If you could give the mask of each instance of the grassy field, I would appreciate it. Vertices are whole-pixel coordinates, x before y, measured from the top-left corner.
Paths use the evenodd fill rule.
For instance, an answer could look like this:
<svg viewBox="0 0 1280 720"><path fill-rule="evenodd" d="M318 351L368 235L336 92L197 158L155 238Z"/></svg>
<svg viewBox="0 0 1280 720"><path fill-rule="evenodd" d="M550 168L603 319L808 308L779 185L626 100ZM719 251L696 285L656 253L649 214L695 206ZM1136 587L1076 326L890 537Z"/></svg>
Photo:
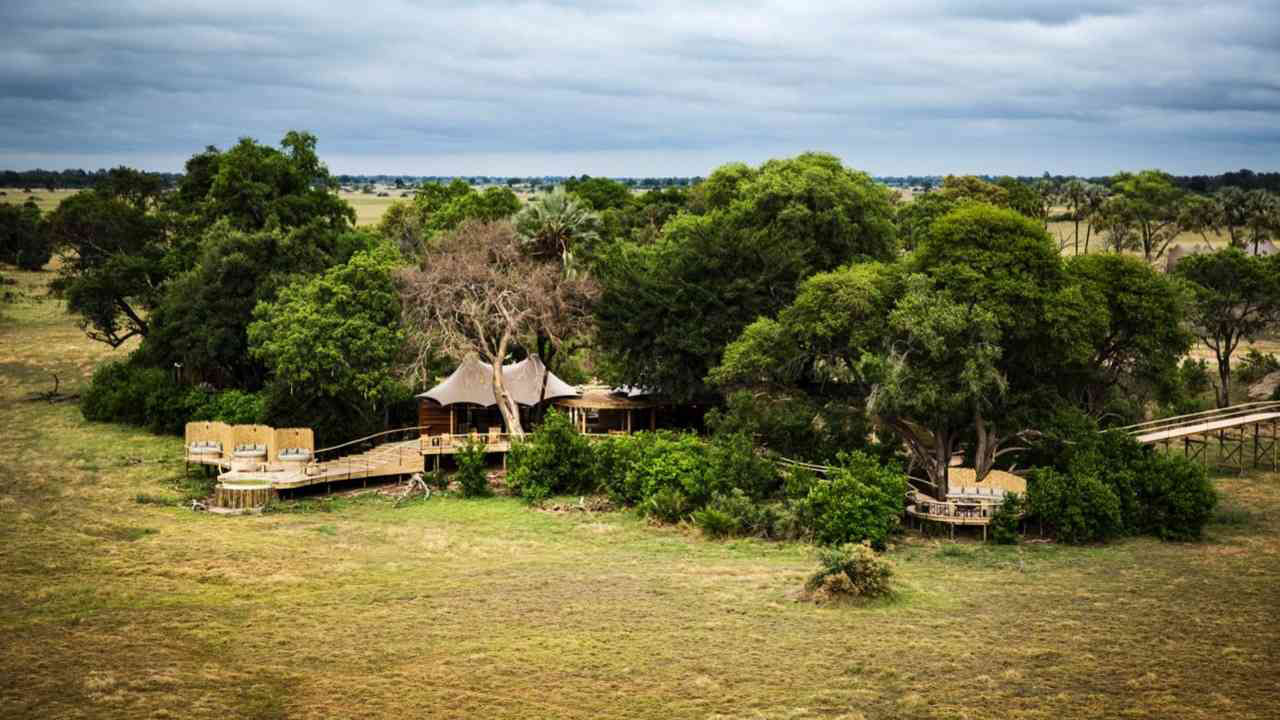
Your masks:
<svg viewBox="0 0 1280 720"><path fill-rule="evenodd" d="M554 515L529 509L509 497L474 502L440 497L397 509L374 496L285 507L292 511L232 519L177 507L184 490L179 440L82 420L74 404L31 401L30 393L50 388L50 371L74 386L112 352L87 341L43 289L49 275L4 270L19 281L17 302L0 306L0 704L3 718L283 718L287 717L696 718L1276 717L1280 712L1276 668L1280 655L1280 476L1219 479L1226 504L1203 544L1164 544L1143 538L1094 549L1028 543L1017 550L905 535L892 550L901 589L896 599L865 607L814 607L793 597L814 564L811 547L750 541L710 542L687 530L652 527L626 513Z"/></svg>

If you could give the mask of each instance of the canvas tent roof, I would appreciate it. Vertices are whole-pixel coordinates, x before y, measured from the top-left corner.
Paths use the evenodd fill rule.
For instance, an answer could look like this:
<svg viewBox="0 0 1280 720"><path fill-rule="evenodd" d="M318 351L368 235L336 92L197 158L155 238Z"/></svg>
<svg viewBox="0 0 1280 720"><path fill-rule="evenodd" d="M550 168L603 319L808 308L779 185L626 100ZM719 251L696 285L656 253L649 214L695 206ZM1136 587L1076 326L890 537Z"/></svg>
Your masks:
<svg viewBox="0 0 1280 720"><path fill-rule="evenodd" d="M496 397L493 389L491 365L481 361L474 355L468 355L454 372L442 382L416 397L431 399L442 405L468 403L489 407L496 405ZM528 406L537 405L540 396L546 400L567 397L577 397L579 392L546 369L536 354L516 363L503 365L504 384L518 404ZM544 372L546 376L546 386L544 396L542 384Z"/></svg>

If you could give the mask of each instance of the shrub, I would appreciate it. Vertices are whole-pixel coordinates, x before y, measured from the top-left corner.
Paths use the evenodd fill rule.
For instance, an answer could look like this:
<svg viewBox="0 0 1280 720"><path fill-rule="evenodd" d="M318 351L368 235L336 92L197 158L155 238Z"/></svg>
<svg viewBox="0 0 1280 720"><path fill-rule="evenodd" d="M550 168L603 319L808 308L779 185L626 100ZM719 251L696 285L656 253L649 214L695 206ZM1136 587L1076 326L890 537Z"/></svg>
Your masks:
<svg viewBox="0 0 1280 720"><path fill-rule="evenodd" d="M846 543L836 547L820 549L818 556L820 569L806 582L806 589L819 599L834 599L841 596L872 598L888 595L892 591L891 580L893 569L890 563L881 557L866 543Z"/></svg>
<svg viewBox="0 0 1280 720"><path fill-rule="evenodd" d="M780 487L781 477L775 465L756 453L751 438L744 434L719 435L711 445L712 470L719 482L731 488L739 489L751 498L761 499L775 495Z"/></svg>
<svg viewBox="0 0 1280 720"><path fill-rule="evenodd" d="M587 439L580 434L566 415L552 409L537 429L525 441L515 443L509 453L507 483L511 489L529 501L538 501L554 494L569 493L588 493L596 490L592 447Z"/></svg>
<svg viewBox="0 0 1280 720"><path fill-rule="evenodd" d="M838 464L825 475L815 478L803 499L798 502L798 510L805 525L810 528L816 541L826 545L839 545L851 542L869 541L874 547L883 547L888 535L897 527L903 510L906 487L905 475L896 467L883 465L866 453L856 452L839 454Z"/></svg>
<svg viewBox="0 0 1280 720"><path fill-rule="evenodd" d="M997 544L1017 544L1019 540L1018 528L1024 504L1021 496L1015 492L1008 492L1005 497L992 516L989 529L991 541Z"/></svg>
<svg viewBox="0 0 1280 720"><path fill-rule="evenodd" d="M716 477L707 444L691 434L661 431L640 434L626 440L628 447L620 452L626 457L621 476L606 482L606 487L615 503L638 505L643 514L651 514L671 523L687 517L689 512L704 506L716 492L728 489Z"/></svg>
<svg viewBox="0 0 1280 720"><path fill-rule="evenodd" d="M1254 348L1250 348L1248 352L1241 358L1234 370L1234 374L1239 382L1246 384L1253 384L1272 372L1280 371L1280 362L1274 354L1261 352Z"/></svg>
<svg viewBox="0 0 1280 720"><path fill-rule="evenodd" d="M492 495L492 490L488 483L485 452L485 444L481 441L472 440L460 448L454 457L458 466L457 477L463 496L467 498L480 497L486 497Z"/></svg>
<svg viewBox="0 0 1280 720"><path fill-rule="evenodd" d="M614 503L631 505L639 501L639 491L627 484L627 472L637 453L639 436L609 436L592 443L592 478L595 485L606 492Z"/></svg>
<svg viewBox="0 0 1280 720"><path fill-rule="evenodd" d="M167 393L177 386L167 372L158 369L144 368L127 361L109 363L98 368L95 372L89 386L81 397L81 411L86 420L101 422L117 422L139 426L147 426L148 399L153 394Z"/></svg>
<svg viewBox="0 0 1280 720"><path fill-rule="evenodd" d="M1120 500L1112 489L1092 474L1073 475L1048 468L1039 468L1031 473L1028 494L1028 503L1032 512L1052 529L1060 540L1070 543L1083 543L1104 541L1121 532L1123 528Z"/></svg>
<svg viewBox="0 0 1280 720"><path fill-rule="evenodd" d="M232 389L209 394L205 398L203 403L192 415L191 420L204 420L219 421L231 424L254 424L262 422L264 417L265 397L260 393L251 393L239 390Z"/></svg>
<svg viewBox="0 0 1280 720"><path fill-rule="evenodd" d="M639 506L642 515L654 518L667 523L677 523L689 516L691 505L688 499L680 489L673 487L660 487L648 496Z"/></svg>
<svg viewBox="0 0 1280 720"><path fill-rule="evenodd" d="M1218 500L1217 494L1202 466L1183 457L1150 452L1147 461L1136 474L1136 493L1140 510L1134 526L1135 531L1153 535L1165 540L1194 540L1200 537L1204 527L1213 516Z"/></svg>
<svg viewBox="0 0 1280 720"><path fill-rule="evenodd" d="M1164 455L1121 432L1104 432L1081 438L1066 459L1066 473L1078 477L1088 476L1096 478L1114 493L1119 503L1121 531L1133 534L1150 534L1160 538L1184 540L1198 538L1212 515L1217 497L1204 469L1198 464L1176 455Z"/></svg>
<svg viewBox="0 0 1280 720"><path fill-rule="evenodd" d="M705 508L695 511L692 516L695 523L708 537L719 538L734 536L745 536L772 537L775 533L775 526L778 520L778 514L771 506L759 503L738 488L734 488L728 493L715 495Z"/></svg>

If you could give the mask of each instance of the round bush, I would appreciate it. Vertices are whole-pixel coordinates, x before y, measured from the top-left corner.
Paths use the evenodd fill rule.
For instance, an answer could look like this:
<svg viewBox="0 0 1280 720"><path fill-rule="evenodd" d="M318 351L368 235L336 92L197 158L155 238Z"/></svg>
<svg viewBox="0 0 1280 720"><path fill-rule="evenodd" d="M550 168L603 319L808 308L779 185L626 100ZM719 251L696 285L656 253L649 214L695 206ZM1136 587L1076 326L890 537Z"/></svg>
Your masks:
<svg viewBox="0 0 1280 720"><path fill-rule="evenodd" d="M1028 493L1028 502L1032 513L1053 530L1057 538L1067 543L1084 543L1105 541L1120 533L1123 527L1120 499L1111 488L1093 475L1072 475L1047 468L1041 468L1031 472Z"/></svg>
<svg viewBox="0 0 1280 720"><path fill-rule="evenodd" d="M897 528L904 507L906 488L905 475L895 467L883 465L862 451L839 455L839 464L827 473L813 479L804 498L798 502L798 509L817 542L828 545L867 541L876 547L882 547L890 533Z"/></svg>
<svg viewBox="0 0 1280 720"><path fill-rule="evenodd" d="M889 562L880 557L869 545L860 543L849 543L820 550L818 556L820 568L806 583L806 589L817 599L833 599L843 596L871 598L887 595L892 592L891 580L893 569Z"/></svg>

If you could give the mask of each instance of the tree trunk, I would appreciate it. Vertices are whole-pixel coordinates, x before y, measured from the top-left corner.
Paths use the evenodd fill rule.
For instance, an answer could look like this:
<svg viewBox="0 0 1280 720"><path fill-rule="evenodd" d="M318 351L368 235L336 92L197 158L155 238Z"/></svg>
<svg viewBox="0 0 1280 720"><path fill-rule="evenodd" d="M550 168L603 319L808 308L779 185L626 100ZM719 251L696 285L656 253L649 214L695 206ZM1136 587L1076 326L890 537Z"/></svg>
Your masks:
<svg viewBox="0 0 1280 720"><path fill-rule="evenodd" d="M498 408L502 416L509 434L518 438L523 438L524 434L519 415L518 407L510 393L506 388L502 373L501 359L492 363L493 383Z"/></svg>
<svg viewBox="0 0 1280 720"><path fill-rule="evenodd" d="M1219 408L1224 408L1230 405L1230 355L1224 356L1219 353L1218 360L1219 384L1218 391L1217 404Z"/></svg>
<svg viewBox="0 0 1280 720"><path fill-rule="evenodd" d="M510 340L510 331L504 333L498 344L496 356L490 359L493 385L496 403L505 423L509 435L523 439L524 435L517 404L506 387L503 375L502 366Z"/></svg>

